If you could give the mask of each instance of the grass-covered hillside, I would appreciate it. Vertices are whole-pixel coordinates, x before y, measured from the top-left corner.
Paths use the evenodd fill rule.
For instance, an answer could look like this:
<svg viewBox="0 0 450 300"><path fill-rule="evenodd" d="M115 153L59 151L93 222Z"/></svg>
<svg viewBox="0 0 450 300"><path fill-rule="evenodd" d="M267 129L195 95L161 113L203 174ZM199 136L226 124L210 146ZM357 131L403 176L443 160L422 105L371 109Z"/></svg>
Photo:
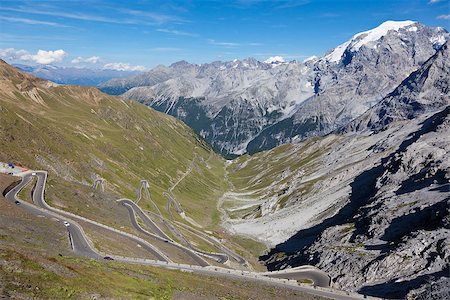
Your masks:
<svg viewBox="0 0 450 300"><path fill-rule="evenodd" d="M162 192L167 190L179 180L188 169L194 157L195 176L189 177L188 186L182 181L174 191L178 201L183 205L187 215L192 216L202 225L209 225L214 221L210 216L214 215L215 202L223 192L225 185L223 179L223 160L188 127L174 118L155 111L133 101L126 101L102 93L94 88L74 86L58 86L23 73L0 61L0 161L20 164L33 169L41 169L49 171L49 185L58 189L48 189L49 201L54 205L69 209L83 215L95 214L95 208L86 209L86 205L81 205L83 196L90 192L89 188L97 174L106 179L106 192L118 196L128 197L134 200L141 178L149 181L153 200L164 208L166 200ZM140 206L151 208L150 202L142 202ZM80 191L80 195L73 191Z"/></svg>
<svg viewBox="0 0 450 300"><path fill-rule="evenodd" d="M261 252L254 254L248 250L248 241L237 239L219 228L220 218L216 203L229 187L225 174L223 158L217 154L185 124L178 120L133 101L107 95L91 87L57 85L23 73L1 61L0 66L0 162L19 164L37 170L47 170L49 174L46 190L46 200L50 205L142 237L131 225L127 210L116 203L117 199L125 197L136 201L138 188L142 179L148 180L152 200L157 204L164 217L189 225L195 223L212 233L224 243L245 257L255 266L261 268L256 259ZM127 253L136 257L142 256L141 250L118 247L115 238L85 225L85 230L100 250L121 255ZM163 192L173 193L185 212L186 220L178 215L172 206L171 213L167 209L167 199ZM186 231L185 235L198 247L207 251L219 251ZM91 187L97 175L107 180L104 193ZM154 206L144 196L138 203L143 209L154 211ZM29 184L20 195L21 199L31 201L30 193L33 185ZM172 234L162 223L155 219L160 227L173 238ZM174 259L178 262L190 262ZM176 258L177 253L170 253Z"/></svg>

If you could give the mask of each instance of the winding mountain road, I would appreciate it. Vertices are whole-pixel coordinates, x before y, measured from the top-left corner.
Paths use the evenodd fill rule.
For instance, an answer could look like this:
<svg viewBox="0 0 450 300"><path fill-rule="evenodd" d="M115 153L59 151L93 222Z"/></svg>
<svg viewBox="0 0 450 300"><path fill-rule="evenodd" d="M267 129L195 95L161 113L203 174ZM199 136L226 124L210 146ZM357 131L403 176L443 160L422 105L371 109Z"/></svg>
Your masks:
<svg viewBox="0 0 450 300"><path fill-rule="evenodd" d="M117 201L127 208L129 213L131 222L133 227L137 230L144 234L156 239L162 242L165 242L181 250L193 259L198 265L203 266L209 266L209 263L202 258L193 251L173 241L159 229L155 223L132 201L128 199L121 199ZM137 221L136 216L137 214L146 225L153 229L154 228L159 232L158 235L153 234L147 231L140 226Z"/></svg>
<svg viewBox="0 0 450 300"><path fill-rule="evenodd" d="M98 254L90 245L89 241L81 227L81 226L70 219L75 219L79 221L86 222L97 227L113 232L133 241L149 252L159 260L168 262L172 261L167 256L154 246L142 239L108 226L85 218L62 210L51 207L44 201L44 193L47 176L47 172L41 171L36 171L36 172L24 174L23 179L24 181L31 180L30 176L36 176L37 180L32 197L33 203L40 208L52 213L57 216L57 218L65 220L70 223L72 223L76 226L71 226L67 227L72 238L74 250L82 249L83 254L88 252L95 252ZM14 195L15 201L18 201L16 192ZM78 230L73 228L78 227ZM6 196L10 194L9 192ZM87 249L89 247L89 251Z"/></svg>
<svg viewBox="0 0 450 300"><path fill-rule="evenodd" d="M50 219L57 219L61 227L65 227L69 235L72 250L78 255L89 258L94 259L99 259L104 257L96 251L96 250L92 248L80 226L74 221L68 218L62 216L49 210L40 208L25 201L20 201L17 197L18 194L24 186L26 186L32 179L32 175L25 175L20 183L8 192L5 196L6 199L12 202L20 203L20 207L33 215L40 216L44 216ZM70 225L66 228L61 220L67 221ZM36 194L35 192L33 196Z"/></svg>
<svg viewBox="0 0 450 300"><path fill-rule="evenodd" d="M155 222L144 213L138 205L131 200L123 198L116 201L121 204L128 209L129 208L131 207L131 211L138 215L142 220L147 227L148 227L160 237L166 240L170 240L170 237L165 234L156 224Z"/></svg>
<svg viewBox="0 0 450 300"><path fill-rule="evenodd" d="M19 203L19 207L36 216L44 216L53 219L57 219L59 226L64 226L62 220L66 221L69 225L65 227L68 233L71 246L75 254L93 259L100 260L107 256L111 256L115 261L126 263L148 265L199 273L219 277L224 277L248 281L259 282L303 292L323 297L346 300L355 299L362 299L364 296L357 294L350 294L345 292L329 289L329 277L323 272L311 266L301 267L283 271L259 273L208 266L196 266L172 263L168 258L155 247L140 238L99 223L71 213L58 209L50 207L44 200L44 193L47 176L47 172L43 171L37 171L20 175L22 178L21 182L10 190L4 195L7 201ZM119 234L132 240L154 254L159 260L140 259L104 254L94 248L81 227L75 220L88 223L113 232ZM33 176L37 176L37 181L33 193L33 204L20 200L17 196L21 189L30 182ZM316 286L325 288L320 288L298 285L296 281L287 280L285 277L298 279L303 278L312 280ZM132 208L134 219L136 222L135 215L136 211ZM283 280L277 278L285 276ZM135 222L138 227L140 225Z"/></svg>
<svg viewBox="0 0 450 300"><path fill-rule="evenodd" d="M247 266L247 261L242 257L235 253L231 250L225 246L216 238L208 235L199 230L177 221L174 222L179 226L182 227L198 237L214 245L215 245L223 251L227 256L232 258L241 265L245 266L246 264Z"/></svg>

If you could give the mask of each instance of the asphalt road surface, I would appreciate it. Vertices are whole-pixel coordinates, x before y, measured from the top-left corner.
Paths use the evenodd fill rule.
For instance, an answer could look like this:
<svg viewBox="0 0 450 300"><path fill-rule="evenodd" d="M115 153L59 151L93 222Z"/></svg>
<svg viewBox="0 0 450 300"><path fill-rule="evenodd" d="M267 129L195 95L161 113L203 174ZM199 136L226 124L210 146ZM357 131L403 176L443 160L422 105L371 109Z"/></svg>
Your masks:
<svg viewBox="0 0 450 300"><path fill-rule="evenodd" d="M60 215L66 215L60 217L66 219L74 216L67 216L68 214L50 207L44 200L44 194L46 179L47 175L46 172L33 172L36 174L37 180L33 194L33 202L38 206L43 209L47 210ZM86 252L88 247L90 247L89 243L85 235L80 226L76 224L76 226L71 226L67 227L73 232L68 231L71 235L73 243L73 247L75 251L79 251ZM131 239L153 255L159 260L166 261L170 261L167 257L150 244L144 243L140 240L136 238L130 237L129 235L125 235L125 237ZM29 174L24 175L24 180L33 175ZM103 229L108 229L107 226L102 226ZM93 222L90 224L97 226L99 226ZM73 228L78 227L78 230ZM85 221L82 218L81 221Z"/></svg>
<svg viewBox="0 0 450 300"><path fill-rule="evenodd" d="M138 230L142 231L142 229L136 227L140 227L136 222L134 214L137 214L143 221L147 226L163 239L167 241L171 242L172 245L176 246L181 249L190 256L197 262L205 266L210 264L205 265L205 261L199 257L196 253L215 259L218 263L224 263L228 260L228 256L224 254L218 253L211 253L207 252L197 249L186 239L178 232L179 235L185 240L186 244L189 249L174 242L164 233L160 229L153 221L137 204L132 201L128 199L121 199L117 201L122 204L129 210L130 216L132 220L132 225ZM161 216L160 219L164 219Z"/></svg>
<svg viewBox="0 0 450 300"><path fill-rule="evenodd" d="M159 236L164 239L166 240L170 240L170 237L165 234L153 221L151 218L150 218L144 213L141 210L134 202L128 199L119 199L121 200L116 200L123 205L129 210L131 205L131 210L136 214L143 220L144 224Z"/></svg>
<svg viewBox="0 0 450 300"><path fill-rule="evenodd" d="M287 269L285 270L268 272L262 273L262 275L274 278L291 279L295 280L304 279L308 279L313 281L316 286L325 287L330 286L330 277L324 272L314 267L310 266L302 266L300 267Z"/></svg>
<svg viewBox="0 0 450 300"><path fill-rule="evenodd" d="M126 199L117 200L121 203L126 207L129 213L132 226L137 230L141 232L146 235L149 235L154 238L167 243L181 250L188 255L201 266L209 266L209 263L200 257L193 251L174 242L168 237L163 233L160 236L151 234L142 228L137 222L136 218L136 214L138 214L144 222L147 225L153 224L157 229L161 232L154 222L138 208L136 204L130 200ZM153 229L152 225L149 227Z"/></svg>
<svg viewBox="0 0 450 300"><path fill-rule="evenodd" d="M202 237L215 245L217 245L228 257L232 257L235 261L244 266L247 265L247 261L242 257L232 251L222 244L219 240L204 233L194 228L180 222L174 221L180 226L181 226L195 234L201 238Z"/></svg>
<svg viewBox="0 0 450 300"><path fill-rule="evenodd" d="M93 259L99 259L104 257L99 254L95 250L91 248L83 233L81 229L77 223L69 219L52 212L45 209L41 209L27 202L21 200L17 198L17 195L23 187L29 183L32 179L32 175L25 175L19 185L15 187L6 194L5 197L8 201L14 202L18 201L21 208L34 215L41 215L50 218L54 218L58 219L58 225L67 230L72 249L78 255ZM63 223L63 221L67 221L70 224L67 228Z"/></svg>
<svg viewBox="0 0 450 300"><path fill-rule="evenodd" d="M260 273L239 271L228 269L212 267L202 267L170 263L163 255L159 261L111 256L117 261L127 263L150 265L199 273L219 277L233 278L248 281L263 282L267 284L304 292L311 294L329 298L346 300L355 299L362 299L363 295L345 293L341 291L301 286L285 280L275 279L276 277L291 278L305 278L310 279L318 286L328 286L329 282L328 276L323 272L312 267L303 267L275 272ZM83 221L87 221L82 217L74 215L69 217L64 215L58 210L52 208L45 203L44 196L44 192L47 172L35 172L38 179L33 194L33 201L37 206L18 199L17 195L20 191L31 179L31 173L24 174L20 183L9 191L5 196L6 200L14 202L19 200L19 206L30 213L37 216L42 215L50 218L54 218L58 219L58 226L65 227L68 233L72 248L76 254L93 259L103 259L103 255L92 248L83 231L80 225L72 219L77 218ZM63 221L69 222L69 226L64 226ZM135 241L140 242L137 236ZM154 251L151 247L148 251Z"/></svg>

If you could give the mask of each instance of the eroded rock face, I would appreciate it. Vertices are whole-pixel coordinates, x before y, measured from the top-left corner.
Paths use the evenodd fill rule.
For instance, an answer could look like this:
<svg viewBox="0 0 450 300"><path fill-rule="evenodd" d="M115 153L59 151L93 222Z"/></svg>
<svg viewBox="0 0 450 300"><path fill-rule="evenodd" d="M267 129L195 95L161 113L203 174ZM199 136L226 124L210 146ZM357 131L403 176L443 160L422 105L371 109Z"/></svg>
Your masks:
<svg viewBox="0 0 450 300"><path fill-rule="evenodd" d="M432 289L431 284L447 280L449 275L450 239L450 105L434 114L429 115L419 123L418 129L413 131L391 152L380 160L379 164L366 170L356 177L350 185L352 189L348 202L334 215L315 226L301 230L295 236L274 248L270 253L262 258L271 269L276 269L312 263L330 274L336 287L356 291L375 296L390 298L402 298L414 295L424 297L425 291ZM439 292L435 286L436 294L443 295L450 292L447 285L439 284ZM397 124L399 130L414 121L404 121ZM278 260L280 251L286 254L285 259Z"/></svg>
<svg viewBox="0 0 450 300"><path fill-rule="evenodd" d="M111 80L99 86L102 91L113 94L123 94L124 97L134 99L179 118L193 128L218 150L225 154L235 154L252 153L273 147L296 139L326 134L359 116L382 99L408 76L432 56L448 38L448 33L443 28L431 28L415 22L392 22L388 21L376 28L356 35L350 40L332 50L321 58L313 59L303 63L295 62L272 64L250 59L195 65L182 61L167 67L159 66L147 73L128 79Z"/></svg>
<svg viewBox="0 0 450 300"><path fill-rule="evenodd" d="M450 52L447 42L429 59L416 71L409 76L391 93L366 113L361 116L344 127L342 131L349 132L356 132L368 129L375 131L380 131L388 125L395 121L407 119L412 119L419 115L429 111L433 111L439 108L450 104Z"/></svg>
<svg viewBox="0 0 450 300"><path fill-rule="evenodd" d="M292 201L286 211L293 212L298 219L310 218L310 225L300 223L300 230L290 238L274 247L271 252L261 258L271 270L306 264L316 265L330 274L336 287L385 298L426 297L426 295L449 295L450 289L445 284L449 278L450 240L450 107L448 84L450 80L449 51L446 43L442 48L379 103L338 131L343 138L327 137L334 142L327 155L322 155L320 167L309 177L316 177L320 174L330 174L315 184L315 195ZM313 217L306 215L306 207L320 207L320 203L332 202L336 204L327 207ZM264 216L254 222L267 223L274 228L283 221ZM340 194L326 194L328 190L338 191L337 186L342 190L349 188L348 196L342 199ZM351 169L349 161L354 157L359 157ZM340 162L344 163L350 174L343 172ZM302 210L295 210L302 202L306 202ZM272 214L282 217L282 211Z"/></svg>

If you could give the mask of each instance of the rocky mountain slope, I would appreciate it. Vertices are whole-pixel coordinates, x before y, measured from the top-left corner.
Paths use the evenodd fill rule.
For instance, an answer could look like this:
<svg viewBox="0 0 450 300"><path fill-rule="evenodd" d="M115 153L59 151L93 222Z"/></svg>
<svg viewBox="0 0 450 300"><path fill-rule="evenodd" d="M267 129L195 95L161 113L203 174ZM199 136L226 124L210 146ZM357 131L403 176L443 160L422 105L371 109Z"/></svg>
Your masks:
<svg viewBox="0 0 450 300"><path fill-rule="evenodd" d="M269 149L286 142L311 136L326 134L356 118L387 95L410 74L433 55L438 48L449 38L444 28L431 28L415 22L408 21L398 22L388 21L374 29L357 34L350 40L332 50L324 56L301 63L297 62L283 63L264 63L251 59L196 65L181 61L168 67L160 66L148 72L133 78L112 80L99 86L100 90L113 94L122 94L126 98L135 99L159 110L178 117L200 134L218 150L225 154L240 154Z"/></svg>
<svg viewBox="0 0 450 300"><path fill-rule="evenodd" d="M448 157L450 141L450 106L441 111L422 120L415 129L406 136L393 152L384 150L400 135L390 130L385 141L380 140L364 152L371 151L384 153L380 160L364 160L370 166L362 172L355 173L349 184L341 183L349 188L347 197L331 206L316 217L316 225L312 226L306 225L286 241L278 245L267 255L262 257L270 267L275 269L304 264L313 264L332 274L335 286L385 298L404 298L414 290L422 290L426 295L432 288L429 283L434 282L436 291L439 285L448 287L448 261L450 254L450 228L449 224L450 184L450 161ZM442 291L441 299L446 297L450 291L447 289ZM318 184L314 187L320 191L328 184L322 182L322 188ZM332 197L328 196L328 201L341 200ZM296 218L302 218L303 214L299 212ZM403 130L396 126L394 130Z"/></svg>
<svg viewBox="0 0 450 300"><path fill-rule="evenodd" d="M20 70L37 77L60 84L69 84L85 86L95 86L103 82L116 78L125 78L137 75L142 72L132 71L124 71L104 69L92 69L84 67L62 67L47 65L28 66L28 65L17 64L13 66Z"/></svg>
<svg viewBox="0 0 450 300"><path fill-rule="evenodd" d="M447 105L450 101L450 78L449 74L450 66L450 52L447 42L419 69L406 78L401 85L366 113L348 124L344 129L348 131L358 131L366 129L377 131L381 130L389 124L399 120L412 119L419 115L429 111L434 111L438 108Z"/></svg>
<svg viewBox="0 0 450 300"><path fill-rule="evenodd" d="M158 110L178 117L189 125L214 146L218 150L223 153L245 153L245 144L264 127L278 119L284 114L291 114L297 102L303 101L313 93L313 87L303 75L308 70L305 66L299 67L297 63L281 65L273 68L271 64L262 63L253 59L247 59L242 61L224 62L217 62L201 65L193 65L186 62L175 63L169 67L158 67L153 71L133 79L120 81L121 83L135 81L142 87L134 87L122 95L126 98L135 99ZM110 92L110 87L105 87L107 84L99 86L102 91ZM301 91L300 96L293 91ZM292 78L300 78L294 82ZM274 77L280 80L274 81Z"/></svg>
<svg viewBox="0 0 450 300"><path fill-rule="evenodd" d="M261 258L272 270L305 264L314 264L332 275L335 286L385 298L401 298L408 297L442 299L449 297L450 217L450 100L448 86L450 75L448 46L444 45L415 72L402 82L392 93L347 126L333 134L290 145L286 145L252 156L242 156L228 166L229 177L234 186L234 191L226 194L221 201L221 209L225 214L224 223L231 231L259 238L275 247Z"/></svg>

